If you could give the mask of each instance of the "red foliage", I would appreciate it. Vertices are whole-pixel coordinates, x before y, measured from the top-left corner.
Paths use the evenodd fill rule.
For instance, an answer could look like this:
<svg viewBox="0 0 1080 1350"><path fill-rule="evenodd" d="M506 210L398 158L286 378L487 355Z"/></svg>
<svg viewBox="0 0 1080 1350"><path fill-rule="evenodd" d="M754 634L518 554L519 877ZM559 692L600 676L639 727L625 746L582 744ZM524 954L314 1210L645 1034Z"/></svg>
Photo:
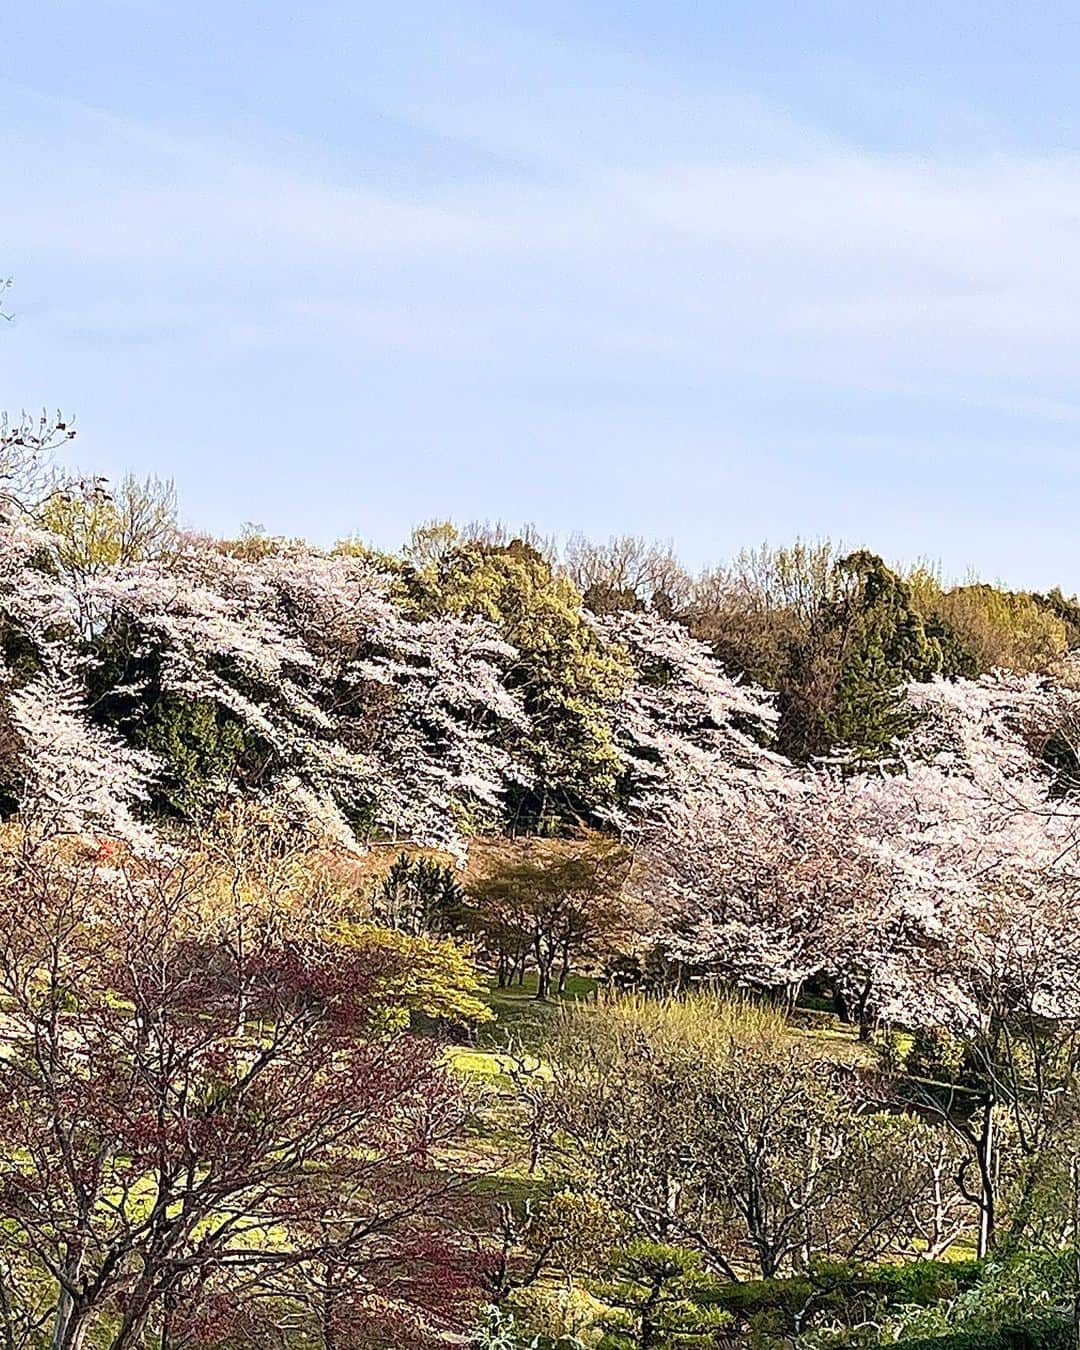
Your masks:
<svg viewBox="0 0 1080 1350"><path fill-rule="evenodd" d="M167 1328L171 1344L220 1342L225 1327L284 1317L322 1324L333 1311L325 1344L336 1349L382 1343L419 1345L451 1322L470 1280L447 1221L454 1195L431 1159L461 1128L464 1108L432 1042L384 1029L375 997L392 957L223 926L210 935L191 932L188 892L174 874L73 873L30 868L0 905L0 993L5 1005L0 1073L0 1214L7 1234L67 1291L59 1312L61 1345L108 1306L122 1318L117 1348L137 1344L147 1327Z"/></svg>

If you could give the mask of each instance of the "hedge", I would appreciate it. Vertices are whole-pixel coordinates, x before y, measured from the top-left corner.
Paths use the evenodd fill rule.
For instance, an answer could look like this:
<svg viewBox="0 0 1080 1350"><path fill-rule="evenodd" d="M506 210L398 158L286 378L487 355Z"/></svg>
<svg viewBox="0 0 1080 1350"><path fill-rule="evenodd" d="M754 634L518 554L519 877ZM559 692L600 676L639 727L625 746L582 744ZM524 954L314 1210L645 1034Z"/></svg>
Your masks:
<svg viewBox="0 0 1080 1350"><path fill-rule="evenodd" d="M785 1313L803 1310L810 1299L820 1308L842 1305L849 1300L870 1298L888 1304L932 1305L974 1285L978 1279L981 1267L978 1261L923 1260L897 1265L868 1266L853 1262L818 1263L809 1273L791 1277L751 1280L725 1285L708 1296L708 1302L718 1304L738 1317L746 1318L765 1313Z"/></svg>

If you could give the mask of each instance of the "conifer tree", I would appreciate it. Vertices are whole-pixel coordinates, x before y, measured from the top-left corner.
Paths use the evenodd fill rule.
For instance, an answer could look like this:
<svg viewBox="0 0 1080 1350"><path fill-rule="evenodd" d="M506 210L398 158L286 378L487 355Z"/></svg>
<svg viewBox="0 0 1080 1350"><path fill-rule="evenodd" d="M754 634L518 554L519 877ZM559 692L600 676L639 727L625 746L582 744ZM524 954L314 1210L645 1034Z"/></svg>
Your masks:
<svg viewBox="0 0 1080 1350"><path fill-rule="evenodd" d="M780 692L781 748L797 759L807 759L841 751L856 761L882 758L912 726L912 715L902 692L907 683L924 681L942 670L943 656L940 639L930 634L905 582L876 555L863 550L848 554L835 565L835 597L824 607L810 632L793 650L790 671Z"/></svg>

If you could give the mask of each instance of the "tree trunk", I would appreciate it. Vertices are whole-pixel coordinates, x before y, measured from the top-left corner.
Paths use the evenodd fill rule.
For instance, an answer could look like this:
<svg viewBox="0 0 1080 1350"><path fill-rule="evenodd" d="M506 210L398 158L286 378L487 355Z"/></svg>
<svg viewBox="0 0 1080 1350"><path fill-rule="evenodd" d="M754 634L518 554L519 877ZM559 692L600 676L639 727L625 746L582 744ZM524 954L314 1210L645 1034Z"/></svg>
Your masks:
<svg viewBox="0 0 1080 1350"><path fill-rule="evenodd" d="M87 1312L76 1308L74 1301L69 1294L61 1290L58 1300L50 1343L50 1350L82 1350L89 1326Z"/></svg>
<svg viewBox="0 0 1080 1350"><path fill-rule="evenodd" d="M535 932L531 944L533 957L537 970L537 980L535 997L537 1001L548 1001L550 997L556 946L553 940L544 938L543 933Z"/></svg>
<svg viewBox="0 0 1080 1350"><path fill-rule="evenodd" d="M762 1277L767 1280L776 1278L779 1273L780 1264L778 1255L771 1246L763 1243L758 1243L758 1251L759 1261Z"/></svg>
<svg viewBox="0 0 1080 1350"><path fill-rule="evenodd" d="M167 1288L164 1292L155 1290L155 1282L147 1275L133 1291L121 1323L110 1344L110 1350L131 1350L143 1344L143 1337L156 1302L160 1300L163 1306L162 1333L160 1344L161 1350L165 1350L170 1333L169 1314L173 1299Z"/></svg>
<svg viewBox="0 0 1080 1350"><path fill-rule="evenodd" d="M128 1350L141 1344L146 1324L149 1319L149 1307L137 1315L125 1320L111 1343L110 1350Z"/></svg>
<svg viewBox="0 0 1080 1350"><path fill-rule="evenodd" d="M663 1289L662 1277L655 1276L648 1295L642 1306L640 1314L641 1336L641 1350L660 1350L662 1343L662 1332L656 1325L656 1311Z"/></svg>
<svg viewBox="0 0 1080 1350"><path fill-rule="evenodd" d="M980 1176L980 1205L977 1256L981 1258L987 1256L993 1245L995 1232L994 1158L995 1144L995 1128L992 1096L988 1094L984 1103L981 1130L977 1143L977 1158Z"/></svg>
<svg viewBox="0 0 1080 1350"><path fill-rule="evenodd" d="M551 981L551 970L550 963L542 962L537 965L537 984L535 997L537 1001L548 1001L550 997Z"/></svg>
<svg viewBox="0 0 1080 1350"><path fill-rule="evenodd" d="M322 1342L323 1350L338 1350L337 1317L338 1289L332 1273L328 1271L326 1288L324 1293L321 1322Z"/></svg>
<svg viewBox="0 0 1080 1350"><path fill-rule="evenodd" d="M172 1350L172 1336L173 1316L175 1304L175 1298L172 1292L167 1292L164 1296L161 1323L160 1345L159 1350Z"/></svg>
<svg viewBox="0 0 1080 1350"><path fill-rule="evenodd" d="M58 1290L56 1307L53 1318L53 1327L49 1344L51 1350L81 1350L89 1329L90 1309L62 1286ZM70 1284L77 1281L82 1265L82 1253L77 1254L69 1247L66 1252L65 1273Z"/></svg>
<svg viewBox="0 0 1080 1350"><path fill-rule="evenodd" d="M860 993L858 1003L858 1038L860 1042L867 1043L872 1042L876 1019L870 1015L870 1003L871 987L868 980Z"/></svg>
<svg viewBox="0 0 1080 1350"><path fill-rule="evenodd" d="M565 994L569 975L570 964L569 957L569 952L564 948L562 955L557 991L560 996Z"/></svg>

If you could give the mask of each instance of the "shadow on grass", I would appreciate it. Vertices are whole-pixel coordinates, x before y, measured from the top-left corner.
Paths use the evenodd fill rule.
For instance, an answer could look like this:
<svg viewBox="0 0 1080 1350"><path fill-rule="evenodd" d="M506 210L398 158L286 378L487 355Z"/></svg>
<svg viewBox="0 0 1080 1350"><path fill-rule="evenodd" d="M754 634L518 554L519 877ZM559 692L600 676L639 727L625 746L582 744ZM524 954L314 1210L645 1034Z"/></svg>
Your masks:
<svg viewBox="0 0 1080 1350"><path fill-rule="evenodd" d="M565 994L561 995L553 994L549 1001L540 1001L535 998L536 976L530 972L523 984L498 988L492 980L486 1000L497 1019L480 1030L477 1048L494 1048L506 1043L508 1035L530 1047L542 1040L545 1026L556 1013L560 1004L591 998L597 989L597 981L586 977L569 977Z"/></svg>

